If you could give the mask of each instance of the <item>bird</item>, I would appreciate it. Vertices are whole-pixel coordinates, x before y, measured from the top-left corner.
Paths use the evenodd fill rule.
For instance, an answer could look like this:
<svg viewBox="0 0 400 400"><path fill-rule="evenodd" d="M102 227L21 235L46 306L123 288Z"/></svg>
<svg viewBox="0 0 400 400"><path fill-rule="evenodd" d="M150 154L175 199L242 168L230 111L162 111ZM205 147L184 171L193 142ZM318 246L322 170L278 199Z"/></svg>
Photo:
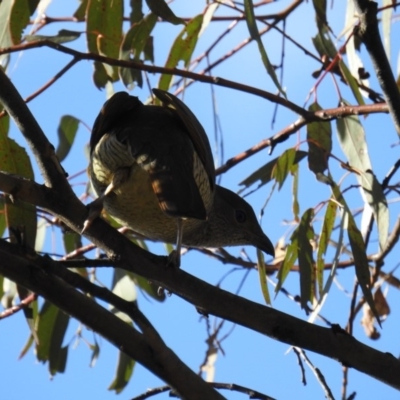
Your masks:
<svg viewBox="0 0 400 400"><path fill-rule="evenodd" d="M84 225L84 230L100 213L103 208L119 223L152 240L176 244L175 250L170 255L170 263L179 266L181 246L194 247L221 247L239 245L251 245L274 257L274 246L262 229L250 204L234 192L216 184L214 160L206 132L194 114L180 99L168 92L160 89L152 89L159 104L145 105L136 97L124 92L117 92L104 104L94 123L90 140L90 160L88 171L92 186L98 198L89 205L89 215Z"/></svg>

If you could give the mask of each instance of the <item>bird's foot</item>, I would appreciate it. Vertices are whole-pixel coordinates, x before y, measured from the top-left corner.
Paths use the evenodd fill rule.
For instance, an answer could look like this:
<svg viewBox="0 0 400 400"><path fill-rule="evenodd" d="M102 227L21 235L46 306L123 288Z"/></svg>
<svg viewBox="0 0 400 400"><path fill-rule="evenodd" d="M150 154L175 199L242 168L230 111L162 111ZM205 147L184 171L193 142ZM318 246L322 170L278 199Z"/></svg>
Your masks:
<svg viewBox="0 0 400 400"><path fill-rule="evenodd" d="M82 234L89 228L94 220L100 215L103 208L103 196L101 196L95 200L87 205L88 211L88 216L84 223L81 233Z"/></svg>

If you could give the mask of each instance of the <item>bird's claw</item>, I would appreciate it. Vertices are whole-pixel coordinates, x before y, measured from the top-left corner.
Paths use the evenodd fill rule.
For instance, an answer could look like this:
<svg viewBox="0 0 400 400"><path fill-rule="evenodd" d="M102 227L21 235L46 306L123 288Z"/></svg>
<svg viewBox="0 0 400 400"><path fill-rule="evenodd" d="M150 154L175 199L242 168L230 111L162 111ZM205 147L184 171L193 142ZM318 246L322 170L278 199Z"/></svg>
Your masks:
<svg viewBox="0 0 400 400"><path fill-rule="evenodd" d="M91 225L96 218L100 215L103 208L103 199L104 198L100 197L95 200L87 205L88 210L88 216L84 222L83 227L81 234L83 234Z"/></svg>

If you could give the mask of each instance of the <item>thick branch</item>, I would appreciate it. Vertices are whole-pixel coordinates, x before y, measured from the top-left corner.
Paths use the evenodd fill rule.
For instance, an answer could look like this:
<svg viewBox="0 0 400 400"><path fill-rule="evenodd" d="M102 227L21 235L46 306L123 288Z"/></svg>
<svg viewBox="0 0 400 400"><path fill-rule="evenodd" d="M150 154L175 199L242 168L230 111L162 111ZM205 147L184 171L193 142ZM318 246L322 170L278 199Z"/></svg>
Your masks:
<svg viewBox="0 0 400 400"><path fill-rule="evenodd" d="M377 77L390 111L397 132L400 136L400 93L398 88L382 43L378 26L377 11L377 3L367 0L354 0L357 9L359 13L360 21L360 25L357 30L357 34L365 45L372 61Z"/></svg>
<svg viewBox="0 0 400 400"><path fill-rule="evenodd" d="M58 270L56 263L50 259L27 253L17 246L0 239L0 253L2 261L0 268L1 274L34 292L41 295L64 311L77 319L104 337L129 356L139 362L156 375L170 384L185 398L196 399L220 399L224 398L192 371L160 340L154 340L154 333L150 341L131 326L127 324L59 278L53 274ZM65 269L62 274L75 275Z"/></svg>
<svg viewBox="0 0 400 400"><path fill-rule="evenodd" d="M339 329L330 329L316 326L273 309L255 303L212 286L178 269L172 268L165 268L166 258L153 255L136 246L117 231L100 219L96 219L88 229L87 235L90 240L105 251L118 267L134 272L178 295L200 309L206 314L211 314L231 321L285 343L313 351L336 360L378 379L400 390L400 383L398 379L400 375L400 361L390 354L380 352L359 342L351 336ZM76 213L69 210L69 225L78 231L77 226L81 226L86 216L85 207L80 203L81 209ZM48 195L51 191L54 200L62 196L55 191L32 183L38 191L42 188ZM18 197L26 191L19 192L14 189L14 196ZM61 300L56 305L65 310ZM58 209L52 213L61 213ZM50 204L57 204L52 199Z"/></svg>

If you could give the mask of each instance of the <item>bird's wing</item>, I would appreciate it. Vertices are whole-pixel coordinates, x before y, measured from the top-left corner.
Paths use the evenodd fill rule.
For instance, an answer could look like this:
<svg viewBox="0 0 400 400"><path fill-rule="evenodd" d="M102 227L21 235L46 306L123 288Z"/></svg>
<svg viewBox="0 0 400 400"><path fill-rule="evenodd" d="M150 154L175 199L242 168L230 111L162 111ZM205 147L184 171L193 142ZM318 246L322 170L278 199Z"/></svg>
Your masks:
<svg viewBox="0 0 400 400"><path fill-rule="evenodd" d="M215 183L215 167L212 152L208 138L201 124L192 112L180 99L168 92L158 89L153 89L153 92L159 100L161 100L164 105L175 110L177 114L186 128L186 131L202 163L210 181L210 186L214 191Z"/></svg>
<svg viewBox="0 0 400 400"><path fill-rule="evenodd" d="M148 173L151 185L158 200L161 209L169 216L184 218L194 218L202 220L207 219L207 213L202 194L212 196L212 189L207 191L207 187L212 188L204 168L197 168L195 153L196 149L187 132L187 125L183 123L176 111L169 108L157 106L141 106L132 108L121 103L119 109L110 109L118 118L111 130L121 143L129 145L131 154L138 166ZM195 175L201 174L196 184ZM138 184L148 185L148 182L138 182ZM104 120L107 116L108 107L106 107ZM102 124L107 127L108 122ZM105 129L101 127L100 132Z"/></svg>
<svg viewBox="0 0 400 400"><path fill-rule="evenodd" d="M116 92L109 100L105 102L101 110L94 123L90 141L90 153L92 153L97 144L104 134L108 133L117 127L119 121L128 113L132 113L134 109L142 104L137 97L130 96L125 92Z"/></svg>

